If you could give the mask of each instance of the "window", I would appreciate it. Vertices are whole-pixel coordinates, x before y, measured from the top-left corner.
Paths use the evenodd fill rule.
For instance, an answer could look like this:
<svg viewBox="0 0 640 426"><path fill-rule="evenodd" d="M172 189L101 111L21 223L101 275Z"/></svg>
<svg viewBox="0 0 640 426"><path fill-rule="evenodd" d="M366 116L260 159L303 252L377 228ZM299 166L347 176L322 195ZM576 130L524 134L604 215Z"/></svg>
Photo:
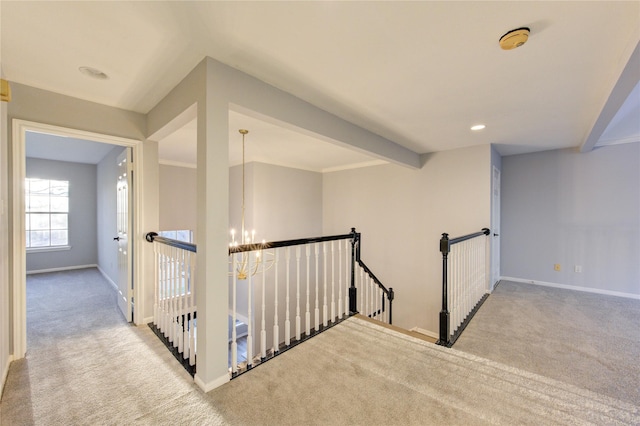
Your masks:
<svg viewBox="0 0 640 426"><path fill-rule="evenodd" d="M33 178L27 178L25 183L26 223L26 248L40 248L68 246L69 181L52 180Z"/></svg>

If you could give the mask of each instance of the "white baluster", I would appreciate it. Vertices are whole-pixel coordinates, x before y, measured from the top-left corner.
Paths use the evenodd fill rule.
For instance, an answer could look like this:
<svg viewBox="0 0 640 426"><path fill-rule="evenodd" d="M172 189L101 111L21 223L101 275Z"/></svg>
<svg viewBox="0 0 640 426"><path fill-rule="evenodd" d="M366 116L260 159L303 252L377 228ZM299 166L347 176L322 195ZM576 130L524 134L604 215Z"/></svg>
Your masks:
<svg viewBox="0 0 640 426"><path fill-rule="evenodd" d="M311 324L310 317L310 245L306 243L306 295L305 318L305 333L308 338L310 334L310 322Z"/></svg>
<svg viewBox="0 0 640 426"><path fill-rule="evenodd" d="M290 346L290 332L291 334L290 325L290 298L289 294L290 290L290 247L285 247L286 272L286 299L285 322L285 346Z"/></svg>
<svg viewBox="0 0 640 426"><path fill-rule="evenodd" d="M196 254L194 253L190 258L190 277L189 281L190 289L190 310L189 339L190 352L189 355L189 363L191 366L195 365L197 349L196 344L197 322L194 317L197 311L196 302L195 304L196 296L195 288L196 278Z"/></svg>
<svg viewBox="0 0 640 426"><path fill-rule="evenodd" d="M180 296L178 308L180 313L178 320L177 334L178 348L179 353L184 354L183 335L184 325L184 300L185 296L184 287L184 272L185 266L184 262L185 258L185 250L180 250L180 266L179 270L180 282Z"/></svg>
<svg viewBox="0 0 640 426"><path fill-rule="evenodd" d="M159 256L160 264L160 277L159 286L160 288L158 314L158 327L161 332L163 332L164 326L164 311L165 289L165 271L166 269L164 251L164 246L160 246L158 247L160 258Z"/></svg>
<svg viewBox="0 0 640 426"><path fill-rule="evenodd" d="M160 274L159 267L160 267L157 247L159 243L155 242L153 243L154 255L154 296L153 319L153 323L157 329L158 323L158 313L159 291L160 277L159 272Z"/></svg>
<svg viewBox="0 0 640 426"><path fill-rule="evenodd" d="M232 324L231 363L232 373L237 373L237 367L238 363L237 361L238 357L237 352L237 331L236 329L237 313L237 253L233 253L232 256Z"/></svg>
<svg viewBox="0 0 640 426"><path fill-rule="evenodd" d="M359 284L360 284L359 292L360 296L359 298L360 302L360 313L366 316L367 314L365 310L365 303L364 305L366 298L365 293L365 289L364 272L363 268L359 268L360 276Z"/></svg>
<svg viewBox="0 0 640 426"><path fill-rule="evenodd" d="M175 337L176 324L177 312L176 300L177 284L177 248L172 247L171 252L172 263L171 276L171 304L170 308L171 316L171 322L169 332L169 340L173 345L175 347L177 343Z"/></svg>
<svg viewBox="0 0 640 426"><path fill-rule="evenodd" d="M343 318L343 313L342 290L343 283L342 268L342 242L338 240L338 264L339 262L338 272L338 318L341 319Z"/></svg>
<svg viewBox="0 0 640 426"><path fill-rule="evenodd" d="M323 273L323 326L326 327L328 323L327 320L328 315L327 294L327 277L328 273L327 268L328 264L327 259L327 245L325 241L322 245L323 247L323 266L324 264Z"/></svg>
<svg viewBox="0 0 640 426"><path fill-rule="evenodd" d="M188 359L190 356L190 350L189 337L188 330L190 326L190 314L191 310L189 290L190 282L190 276L191 272L190 270L191 258L193 254L190 252L185 252L185 289L184 300L185 302L183 316L184 314L184 326L182 331L183 349L183 359Z"/></svg>
<svg viewBox="0 0 640 426"><path fill-rule="evenodd" d="M253 276L251 273L253 269L251 258L252 260L252 252L245 252L247 255L247 276L248 280L247 301L248 302L247 315L248 322L247 327L248 332L247 337L247 350L246 354L247 362L247 368L251 367L253 363L253 302L252 298L253 288Z"/></svg>
<svg viewBox="0 0 640 426"><path fill-rule="evenodd" d="M265 316L266 306L265 299L266 277L266 271L263 271L262 276L262 304L261 309L262 307L261 322L261 336L260 340L261 348L261 359L264 360L266 359L266 338L267 340L266 331L266 321Z"/></svg>
<svg viewBox="0 0 640 426"><path fill-rule="evenodd" d="M351 265L350 260L350 244L349 240L344 240L345 248L345 296L344 300L345 302L344 309L345 315L349 315L349 298L350 276Z"/></svg>
<svg viewBox="0 0 640 426"><path fill-rule="evenodd" d="M321 243L316 243L315 246L315 313L315 332L319 331L319 323L320 325L319 318L319 244Z"/></svg>
<svg viewBox="0 0 640 426"><path fill-rule="evenodd" d="M160 328L163 334L166 334L166 322L168 318L167 309L167 300L169 275L168 270L168 255L167 257L168 246L162 246L162 296L161 309Z"/></svg>
<svg viewBox="0 0 640 426"><path fill-rule="evenodd" d="M331 241L330 245L331 249L331 316L330 318L332 323L334 323L336 318L335 305L335 260L334 241Z"/></svg>
<svg viewBox="0 0 640 426"><path fill-rule="evenodd" d="M275 282L274 289L275 293L275 297L274 306L275 306L274 313L274 321L273 342L274 354L279 352L279 344L280 346L279 337L279 329L278 306L278 289L280 285L278 278L278 256L279 250L275 249L274 257L275 267L275 271L274 276Z"/></svg>
<svg viewBox="0 0 640 426"><path fill-rule="evenodd" d="M301 251L301 247L298 245L296 248L296 308L295 331L295 337L298 342L301 336L301 328L300 305L300 265Z"/></svg>

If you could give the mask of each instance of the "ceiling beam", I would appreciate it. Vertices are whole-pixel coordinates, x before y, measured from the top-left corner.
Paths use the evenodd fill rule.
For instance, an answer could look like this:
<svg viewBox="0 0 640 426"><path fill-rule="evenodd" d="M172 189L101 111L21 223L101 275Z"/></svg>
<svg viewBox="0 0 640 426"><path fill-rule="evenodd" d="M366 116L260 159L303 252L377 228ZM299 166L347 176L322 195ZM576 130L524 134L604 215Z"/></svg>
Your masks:
<svg viewBox="0 0 640 426"><path fill-rule="evenodd" d="M586 139L580 147L579 151L583 153L591 151L595 146L611 121L624 103L640 80L640 42L638 42L630 58L621 75L608 98L599 116Z"/></svg>

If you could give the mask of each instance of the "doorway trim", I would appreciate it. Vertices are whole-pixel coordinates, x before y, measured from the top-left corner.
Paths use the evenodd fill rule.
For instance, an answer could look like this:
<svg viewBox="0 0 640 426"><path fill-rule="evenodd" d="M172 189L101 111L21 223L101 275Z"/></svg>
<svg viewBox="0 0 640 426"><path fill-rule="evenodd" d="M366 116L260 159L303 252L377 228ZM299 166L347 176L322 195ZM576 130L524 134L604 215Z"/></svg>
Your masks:
<svg viewBox="0 0 640 426"><path fill-rule="evenodd" d="M13 360L23 358L26 353L26 263L24 183L26 175L25 145L27 131L52 134L57 136L70 137L128 147L133 150L135 172L136 176L133 189L133 220L134 232L141 235L143 212L143 141L35 122L18 119L12 119L11 164L12 215L10 219L12 242L13 322L12 338L13 342ZM134 323L141 323L144 319L143 293L144 277L143 252L143 238L133 238L133 276L134 288L133 295L136 305L134 313Z"/></svg>

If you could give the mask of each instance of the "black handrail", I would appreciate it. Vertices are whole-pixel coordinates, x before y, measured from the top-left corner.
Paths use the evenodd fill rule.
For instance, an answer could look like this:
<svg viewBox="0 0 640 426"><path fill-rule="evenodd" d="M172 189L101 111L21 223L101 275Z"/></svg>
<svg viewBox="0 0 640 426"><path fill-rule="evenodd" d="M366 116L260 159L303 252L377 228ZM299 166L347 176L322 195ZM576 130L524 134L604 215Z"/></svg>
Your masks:
<svg viewBox="0 0 640 426"><path fill-rule="evenodd" d="M468 234L457 238L449 239L449 233L443 233L440 242L440 251L442 254L442 309L439 318L439 339L436 343L443 346L451 347L455 342L470 320L481 303L484 299L477 305L467 317L459 329L459 331L452 339L450 335L450 314L448 310L448 272L447 267L448 255L452 245L481 236L487 236L491 233L489 228L483 228L480 232Z"/></svg>
<svg viewBox="0 0 640 426"><path fill-rule="evenodd" d="M357 305L357 290L355 286L355 263L357 262L379 287L385 295L389 303L389 324L392 324L392 304L395 295L392 287L387 289L360 258L360 249L361 235L353 227L349 234L276 241L271 242L257 243L230 246L228 250L229 254L268 249L340 240L351 239L352 249L352 257L351 280L349 291L350 304L349 309L351 314L358 314ZM147 241L152 242L156 241L160 243L190 251L195 253L197 248L195 244L188 243L181 241L159 236L156 232L148 232L145 237ZM385 309L383 296L382 303L382 311Z"/></svg>
<svg viewBox="0 0 640 426"><path fill-rule="evenodd" d="M319 237L315 237L298 239L286 240L270 242L246 244L242 245L229 246L229 254L236 253L259 250L276 248L299 245L338 240L353 238L353 233L348 234Z"/></svg>
<svg viewBox="0 0 640 426"><path fill-rule="evenodd" d="M195 253L197 252L197 247L195 244L189 243L182 241L160 236L155 232L150 232L145 235L145 239L150 243L155 242L161 243L167 245L189 251Z"/></svg>

